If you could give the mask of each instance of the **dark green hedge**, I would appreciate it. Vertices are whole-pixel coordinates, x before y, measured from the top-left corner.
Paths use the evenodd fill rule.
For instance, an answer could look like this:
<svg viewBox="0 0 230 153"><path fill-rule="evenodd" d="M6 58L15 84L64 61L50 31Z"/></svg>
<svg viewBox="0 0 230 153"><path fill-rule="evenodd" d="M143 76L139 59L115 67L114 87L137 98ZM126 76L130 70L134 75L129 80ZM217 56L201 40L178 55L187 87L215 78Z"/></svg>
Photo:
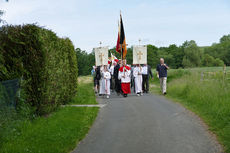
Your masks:
<svg viewBox="0 0 230 153"><path fill-rule="evenodd" d="M61 104L68 102L76 94L77 84L77 63L76 54L72 42L67 38L58 38L54 32L37 26L38 25L25 25L21 26L3 26L0 30L0 81L23 77L22 78L22 92L24 101L35 109L38 115L46 114L54 110Z"/></svg>

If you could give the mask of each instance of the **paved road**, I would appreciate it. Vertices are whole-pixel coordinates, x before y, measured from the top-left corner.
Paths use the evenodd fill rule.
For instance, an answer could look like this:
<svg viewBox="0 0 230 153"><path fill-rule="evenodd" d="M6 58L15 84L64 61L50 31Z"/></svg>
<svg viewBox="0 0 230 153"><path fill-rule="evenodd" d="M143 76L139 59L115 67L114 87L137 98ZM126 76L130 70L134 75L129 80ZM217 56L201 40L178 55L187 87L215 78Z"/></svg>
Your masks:
<svg viewBox="0 0 230 153"><path fill-rule="evenodd" d="M220 152L220 147L210 135L199 120L185 109L178 104L168 101L164 97L155 95L148 94L141 97L131 95L127 98L119 97L113 94L109 100L106 99L98 98L99 103L103 104L107 103L107 105L101 109L95 122L89 133L73 152L74 153L213 153Z"/></svg>

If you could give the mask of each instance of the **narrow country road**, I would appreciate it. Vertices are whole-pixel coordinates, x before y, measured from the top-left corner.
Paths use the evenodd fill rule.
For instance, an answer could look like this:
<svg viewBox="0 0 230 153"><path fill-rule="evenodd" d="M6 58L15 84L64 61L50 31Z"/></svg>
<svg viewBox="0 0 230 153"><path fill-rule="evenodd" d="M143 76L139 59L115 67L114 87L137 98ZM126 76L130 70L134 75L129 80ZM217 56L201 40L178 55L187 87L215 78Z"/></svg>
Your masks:
<svg viewBox="0 0 230 153"><path fill-rule="evenodd" d="M102 104L107 104L105 107L101 108L97 118L89 133L84 140L83 139L73 153L219 153L221 148L197 118L184 108L178 104L171 102L163 97L150 94L139 97L135 95L130 95L126 99L113 94L109 100L98 97L98 102Z"/></svg>

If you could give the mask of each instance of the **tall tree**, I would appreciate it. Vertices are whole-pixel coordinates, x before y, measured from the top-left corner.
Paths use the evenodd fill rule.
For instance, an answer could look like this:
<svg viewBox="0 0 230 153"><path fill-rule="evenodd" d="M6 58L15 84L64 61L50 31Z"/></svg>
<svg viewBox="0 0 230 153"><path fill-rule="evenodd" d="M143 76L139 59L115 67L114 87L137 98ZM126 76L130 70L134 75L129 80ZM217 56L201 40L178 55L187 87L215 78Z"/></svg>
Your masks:
<svg viewBox="0 0 230 153"><path fill-rule="evenodd" d="M196 67L201 66L201 62L202 54L201 49L199 48L194 40L190 40L192 41L185 41L182 46L182 47L184 50L185 55L184 55L182 63L184 67Z"/></svg>

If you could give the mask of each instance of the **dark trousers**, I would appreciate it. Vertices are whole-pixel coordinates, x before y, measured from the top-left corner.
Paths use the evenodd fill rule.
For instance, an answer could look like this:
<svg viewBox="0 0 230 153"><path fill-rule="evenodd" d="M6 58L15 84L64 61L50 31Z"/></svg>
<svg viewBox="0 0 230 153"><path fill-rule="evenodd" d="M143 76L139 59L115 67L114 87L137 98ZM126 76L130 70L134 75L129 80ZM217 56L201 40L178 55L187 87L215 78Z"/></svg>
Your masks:
<svg viewBox="0 0 230 153"><path fill-rule="evenodd" d="M110 84L110 88L113 92L115 88L115 80L113 75L111 75Z"/></svg>
<svg viewBox="0 0 230 153"><path fill-rule="evenodd" d="M142 84L142 88L143 92L148 92L149 90L149 79L148 75L142 75L143 80Z"/></svg>
<svg viewBox="0 0 230 153"><path fill-rule="evenodd" d="M121 92L121 81L119 79L115 79L115 90L118 94L119 93Z"/></svg>

